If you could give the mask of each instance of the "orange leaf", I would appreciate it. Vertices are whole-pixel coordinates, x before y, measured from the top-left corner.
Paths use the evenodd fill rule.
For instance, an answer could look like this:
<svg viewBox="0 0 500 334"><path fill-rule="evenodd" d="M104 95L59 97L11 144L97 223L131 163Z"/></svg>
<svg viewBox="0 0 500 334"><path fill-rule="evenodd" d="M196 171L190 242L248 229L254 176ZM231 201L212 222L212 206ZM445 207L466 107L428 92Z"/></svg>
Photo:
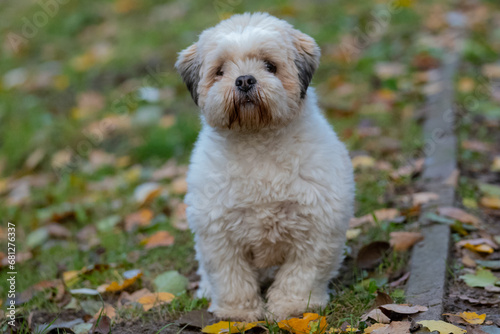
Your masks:
<svg viewBox="0 0 500 334"><path fill-rule="evenodd" d="M174 236L172 236L169 232L165 231L159 231L145 239L140 243L145 245L145 249L149 249L162 246L169 246L173 244L174 244Z"/></svg>
<svg viewBox="0 0 500 334"><path fill-rule="evenodd" d="M175 297L173 294L166 292L159 292L155 293L151 293L144 296L138 299L138 301L143 307L144 311L147 311L156 306L157 306L171 302Z"/></svg>
<svg viewBox="0 0 500 334"><path fill-rule="evenodd" d="M313 333L324 333L327 327L326 318L317 314L313 313L304 313L302 319L298 318L292 318L287 320L283 320L278 323L279 328L286 330L295 334L309 334L312 328L318 329Z"/></svg>
<svg viewBox="0 0 500 334"><path fill-rule="evenodd" d="M125 217L125 227L126 231L130 231L134 229L134 227L139 226L145 226L149 225L154 215L152 210L148 209L142 209L138 211L130 214Z"/></svg>

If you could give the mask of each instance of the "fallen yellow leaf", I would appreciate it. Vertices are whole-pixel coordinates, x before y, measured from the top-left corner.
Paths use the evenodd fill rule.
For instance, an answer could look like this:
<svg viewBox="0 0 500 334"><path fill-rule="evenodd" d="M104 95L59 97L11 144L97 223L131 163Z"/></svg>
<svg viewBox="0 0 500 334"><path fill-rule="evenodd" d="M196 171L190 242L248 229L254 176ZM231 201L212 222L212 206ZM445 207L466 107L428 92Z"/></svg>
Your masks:
<svg viewBox="0 0 500 334"><path fill-rule="evenodd" d="M500 198L494 197L482 197L480 200L480 204L484 207L490 208L493 209L500 209Z"/></svg>
<svg viewBox="0 0 500 334"><path fill-rule="evenodd" d="M243 322L236 322L220 321L218 323L204 327L201 331L205 333L213 334L226 333L240 333L248 330L257 326L260 322L249 322L251 323Z"/></svg>
<svg viewBox="0 0 500 334"><path fill-rule="evenodd" d="M147 311L156 306L157 306L171 302L175 297L173 294L166 292L159 292L155 293L151 293L144 296L138 299L138 301L143 307L144 311Z"/></svg>
<svg viewBox="0 0 500 334"><path fill-rule="evenodd" d="M350 325L348 325L344 328L346 329L340 328L333 328L333 327L328 330L327 333L348 333L346 334L352 333L356 333L358 330L359 329L355 327L351 327ZM311 331L312 333L316 333L316 331Z"/></svg>
<svg viewBox="0 0 500 334"><path fill-rule="evenodd" d="M458 327L443 321L429 320L424 320L417 323L427 328L432 332L433 331L437 331L441 334L465 334L467 330L464 330Z"/></svg>
<svg viewBox="0 0 500 334"><path fill-rule="evenodd" d="M469 243L464 244L464 248L471 250L478 253L483 253L490 254L494 252L494 249L490 246L485 244L473 245Z"/></svg>
<svg viewBox="0 0 500 334"><path fill-rule="evenodd" d="M491 168L491 171L494 172L500 172L500 156L496 156L493 161Z"/></svg>
<svg viewBox="0 0 500 334"><path fill-rule="evenodd" d="M485 321L486 317L486 314L484 314L478 315L477 313L473 312L463 312L458 314L462 319L471 324L481 324Z"/></svg>
<svg viewBox="0 0 500 334"><path fill-rule="evenodd" d="M373 167L375 164L376 160L372 157L365 155L359 155L361 156L356 156L351 159L351 161L353 168L364 168Z"/></svg>
<svg viewBox="0 0 500 334"><path fill-rule="evenodd" d="M287 320L283 320L278 323L279 328L283 329L295 334L309 334L313 328L317 329L312 333L320 334L325 332L327 327L326 318L315 313L304 313L302 319L298 318L292 318Z"/></svg>
<svg viewBox="0 0 500 334"><path fill-rule="evenodd" d="M62 277L63 275L63 280L65 284L67 287L71 287L78 282L78 278L80 274L80 271L78 270L73 270L71 271L63 272Z"/></svg>
<svg viewBox="0 0 500 334"><path fill-rule="evenodd" d="M346 233L347 240L352 240L357 238L361 233L361 229L360 228L356 228L354 229L348 229Z"/></svg>

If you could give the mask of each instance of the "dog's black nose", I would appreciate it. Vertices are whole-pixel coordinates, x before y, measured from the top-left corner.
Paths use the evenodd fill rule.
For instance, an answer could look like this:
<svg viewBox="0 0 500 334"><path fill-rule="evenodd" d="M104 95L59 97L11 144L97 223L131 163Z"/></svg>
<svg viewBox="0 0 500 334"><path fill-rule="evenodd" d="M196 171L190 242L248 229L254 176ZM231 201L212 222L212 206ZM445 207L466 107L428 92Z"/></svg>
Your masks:
<svg viewBox="0 0 500 334"><path fill-rule="evenodd" d="M235 84L238 88L240 91L247 92L257 83L257 80L251 75L244 75L246 76L241 76L236 79Z"/></svg>

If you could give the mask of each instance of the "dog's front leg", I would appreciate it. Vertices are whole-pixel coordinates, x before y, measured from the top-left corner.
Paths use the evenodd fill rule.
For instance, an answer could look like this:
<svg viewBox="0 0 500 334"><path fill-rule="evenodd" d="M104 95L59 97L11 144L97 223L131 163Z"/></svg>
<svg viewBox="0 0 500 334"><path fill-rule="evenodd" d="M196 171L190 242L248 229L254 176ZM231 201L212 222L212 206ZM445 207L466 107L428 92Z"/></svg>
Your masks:
<svg viewBox="0 0 500 334"><path fill-rule="evenodd" d="M291 249L284 263L276 274L275 280L267 293L267 307L268 317L272 319L278 320L287 318L291 316L299 316L308 309L310 310L319 307L325 307L329 301L328 286L328 282L338 268L342 258L342 243L334 244L336 243L319 242L315 245L309 243L309 248L305 245L301 245L300 249L297 247Z"/></svg>
<svg viewBox="0 0 500 334"><path fill-rule="evenodd" d="M260 293L260 287L258 281L257 272L248 261L243 253L243 249L236 245L232 245L225 239L218 236L213 236L198 239L197 249L198 255L210 287L212 300L209 311L213 312L219 318L230 320L256 321L263 317L263 303Z"/></svg>

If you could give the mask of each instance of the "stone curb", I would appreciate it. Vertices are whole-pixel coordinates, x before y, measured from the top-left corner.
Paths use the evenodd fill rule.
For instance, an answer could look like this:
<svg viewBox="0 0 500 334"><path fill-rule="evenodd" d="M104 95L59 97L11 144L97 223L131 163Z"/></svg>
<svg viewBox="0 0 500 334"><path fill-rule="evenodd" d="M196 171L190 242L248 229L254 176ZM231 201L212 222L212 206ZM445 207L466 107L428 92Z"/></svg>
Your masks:
<svg viewBox="0 0 500 334"><path fill-rule="evenodd" d="M454 104L453 77L459 64L460 56L461 31L457 30L458 34L455 43L455 49L450 52L441 68L436 71L435 81L428 83L438 88L434 93L428 96L425 106L424 141L425 162L422 178L422 185L425 191L433 192L439 194L439 200L429 203L422 209L419 220L424 239L413 248L410 266L411 273L406 290L407 299L410 304L427 306L430 310L413 316L413 320L441 320L443 311L443 300L445 293L450 245L450 228L446 225L433 223L426 219L427 213L432 212L439 206L453 206L455 195L455 184L452 179L458 176L456 157L457 142L454 132L455 115Z"/></svg>

